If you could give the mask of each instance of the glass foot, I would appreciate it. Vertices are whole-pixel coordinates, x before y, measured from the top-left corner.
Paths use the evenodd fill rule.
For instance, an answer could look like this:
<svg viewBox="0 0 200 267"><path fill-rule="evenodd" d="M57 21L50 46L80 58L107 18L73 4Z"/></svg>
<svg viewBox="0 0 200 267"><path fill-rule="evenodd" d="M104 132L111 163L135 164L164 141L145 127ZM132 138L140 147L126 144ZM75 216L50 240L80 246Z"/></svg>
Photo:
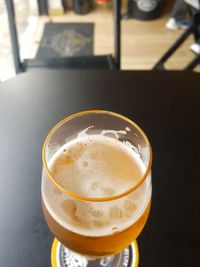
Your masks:
<svg viewBox="0 0 200 267"><path fill-rule="evenodd" d="M137 242L135 241L127 248L125 249L120 253L113 256L106 257L98 259L90 260L82 256L71 251L65 247L56 239L54 239L51 252L51 261L52 267L137 267L138 265L139 256Z"/></svg>

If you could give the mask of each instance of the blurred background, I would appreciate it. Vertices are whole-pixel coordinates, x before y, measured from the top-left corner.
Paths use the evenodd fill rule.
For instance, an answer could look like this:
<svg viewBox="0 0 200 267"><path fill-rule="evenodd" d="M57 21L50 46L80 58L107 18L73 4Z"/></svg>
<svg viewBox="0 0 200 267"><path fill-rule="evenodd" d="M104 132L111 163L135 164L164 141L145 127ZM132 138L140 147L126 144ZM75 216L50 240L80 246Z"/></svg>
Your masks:
<svg viewBox="0 0 200 267"><path fill-rule="evenodd" d="M113 2L110 0L16 0L11 1L0 0L0 80L2 81L16 75L16 71L13 52L12 39L12 30L9 26L9 15L12 24L13 19L16 26L20 57L21 63L25 59L33 59L37 57L44 57L45 59L55 54L56 57L84 55L102 55L114 53L114 35ZM171 21L173 8L177 1L171 0L122 0L121 5L121 70L151 70L159 59L166 51L190 25L190 21L187 14L183 15L179 20ZM169 59L166 64L166 69L173 69L180 70L196 56L198 55L198 46L196 51L191 49L191 45L195 43L193 36L190 36ZM200 73L200 68L198 64L194 70ZM13 6L15 15L14 17L11 9L10 2Z"/></svg>

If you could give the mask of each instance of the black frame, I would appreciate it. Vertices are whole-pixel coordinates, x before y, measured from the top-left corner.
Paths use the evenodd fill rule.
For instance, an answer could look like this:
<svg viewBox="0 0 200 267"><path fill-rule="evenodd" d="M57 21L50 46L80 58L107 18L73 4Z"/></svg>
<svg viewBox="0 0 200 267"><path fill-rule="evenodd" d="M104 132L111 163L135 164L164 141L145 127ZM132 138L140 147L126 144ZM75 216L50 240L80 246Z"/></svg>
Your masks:
<svg viewBox="0 0 200 267"><path fill-rule="evenodd" d="M154 66L153 69L156 70L165 70L164 64L171 56L185 41L191 35L193 35L196 42L200 37L200 11L198 11L193 15L192 20L192 24L176 41L164 54ZM184 66L184 70L193 70L199 63L200 65L200 55L197 55L185 68Z"/></svg>
<svg viewBox="0 0 200 267"><path fill-rule="evenodd" d="M10 32L11 42L12 47L13 55L15 70L17 74L23 72L23 65L21 62L20 57L20 53L17 31L15 20L15 11L14 7L13 0L6 0L5 2L8 14L8 20Z"/></svg>
<svg viewBox="0 0 200 267"><path fill-rule="evenodd" d="M115 49L114 56L115 64L115 68L120 70L121 68L121 0L114 0L114 29L115 41L114 45Z"/></svg>

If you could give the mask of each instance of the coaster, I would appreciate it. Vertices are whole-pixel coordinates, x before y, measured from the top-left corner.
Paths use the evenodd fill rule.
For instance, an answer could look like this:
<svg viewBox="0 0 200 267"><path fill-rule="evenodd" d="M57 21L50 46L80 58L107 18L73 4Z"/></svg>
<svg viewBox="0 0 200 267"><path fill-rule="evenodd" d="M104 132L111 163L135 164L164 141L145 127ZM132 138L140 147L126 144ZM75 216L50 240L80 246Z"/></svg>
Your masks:
<svg viewBox="0 0 200 267"><path fill-rule="evenodd" d="M135 241L127 248L118 254L100 259L92 260L92 261L82 256L71 251L65 247L55 238L52 245L51 256L51 261L52 267L138 267L139 257L139 255L137 241Z"/></svg>

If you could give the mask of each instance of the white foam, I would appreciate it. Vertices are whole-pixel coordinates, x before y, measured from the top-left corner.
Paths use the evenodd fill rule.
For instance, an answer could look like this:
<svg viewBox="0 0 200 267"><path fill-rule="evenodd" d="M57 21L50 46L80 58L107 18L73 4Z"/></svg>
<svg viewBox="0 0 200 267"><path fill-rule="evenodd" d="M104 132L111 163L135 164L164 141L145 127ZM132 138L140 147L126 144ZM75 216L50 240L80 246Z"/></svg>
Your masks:
<svg viewBox="0 0 200 267"><path fill-rule="evenodd" d="M142 177L145 171L145 167L139 155L132 149L116 139L102 135L91 135L89 136L81 136L61 147L53 156L48 164L49 168L57 182L67 190L86 197L108 197L122 193L134 186ZM114 201L95 203L85 202L73 199L66 195L58 191L50 180L44 176L42 183L42 194L43 200L50 214L64 227L74 232L88 236L103 236L112 234L114 232L124 230L136 221L141 216L148 204L151 196L150 174L145 183L129 196Z"/></svg>

